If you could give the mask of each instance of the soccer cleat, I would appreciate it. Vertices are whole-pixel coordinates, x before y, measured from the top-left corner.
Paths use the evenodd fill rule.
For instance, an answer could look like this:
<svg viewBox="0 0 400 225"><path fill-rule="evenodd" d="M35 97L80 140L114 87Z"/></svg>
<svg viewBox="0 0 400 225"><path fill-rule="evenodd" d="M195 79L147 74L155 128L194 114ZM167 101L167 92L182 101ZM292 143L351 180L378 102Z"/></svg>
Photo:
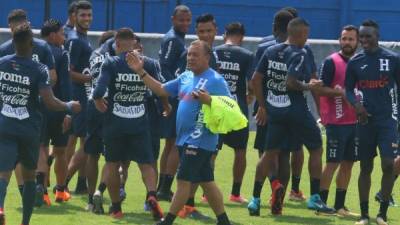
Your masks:
<svg viewBox="0 0 400 225"><path fill-rule="evenodd" d="M88 203L86 207L85 206L85 210L89 212L93 212L94 206L92 203Z"/></svg>
<svg viewBox="0 0 400 225"><path fill-rule="evenodd" d="M340 217L360 217L360 215L356 213L350 211L347 207L342 207L344 208L341 208L337 210L336 211L336 215Z"/></svg>
<svg viewBox="0 0 400 225"><path fill-rule="evenodd" d="M171 192L171 191L167 193L167 192L162 191L158 191L156 195L157 199L160 201L166 201L171 202L173 196L173 192Z"/></svg>
<svg viewBox="0 0 400 225"><path fill-rule="evenodd" d="M3 208L0 208L0 225L5 225L5 217Z"/></svg>
<svg viewBox="0 0 400 225"><path fill-rule="evenodd" d="M50 198L48 194L44 194L43 197L43 202L44 202L46 206L51 206L51 202Z"/></svg>
<svg viewBox="0 0 400 225"><path fill-rule="evenodd" d="M207 197L203 194L201 197L201 202L204 203L208 203L208 201Z"/></svg>
<svg viewBox="0 0 400 225"><path fill-rule="evenodd" d="M248 203L248 200L240 195L239 196L231 195L230 194L230 199L228 199L232 202L239 203L239 204L243 204Z"/></svg>
<svg viewBox="0 0 400 225"><path fill-rule="evenodd" d="M255 198L253 197L250 201L247 207L250 216L260 216L260 198Z"/></svg>
<svg viewBox="0 0 400 225"><path fill-rule="evenodd" d="M117 212L112 212L111 211L110 216L115 219L119 219L123 218L123 214L122 211L115 211Z"/></svg>
<svg viewBox="0 0 400 225"><path fill-rule="evenodd" d="M35 206L37 207L41 207L44 203L44 189L42 185L38 185L36 186L35 199Z"/></svg>
<svg viewBox="0 0 400 225"><path fill-rule="evenodd" d="M188 218L188 217L192 219L199 220L211 220L211 218L205 215L198 211L195 207L186 205L178 212L178 216L181 218Z"/></svg>
<svg viewBox="0 0 400 225"><path fill-rule="evenodd" d="M92 212L94 212L96 214L104 214L103 202L103 198L100 192L101 191L96 191L94 195L93 196L93 208Z"/></svg>
<svg viewBox="0 0 400 225"><path fill-rule="evenodd" d="M368 225L369 223L369 218L363 217L361 218L356 222L355 223L354 225Z"/></svg>
<svg viewBox="0 0 400 225"><path fill-rule="evenodd" d="M275 180L272 184L272 189L273 189L271 201L271 213L274 215L281 215L282 213L283 201L285 193L285 190L283 185L277 180Z"/></svg>
<svg viewBox="0 0 400 225"><path fill-rule="evenodd" d="M66 202L70 200L71 196L69 192L65 191L56 191L56 199L55 201L59 203L64 202Z"/></svg>
<svg viewBox="0 0 400 225"><path fill-rule="evenodd" d="M147 200L148 203L150 207L152 215L153 215L154 220L158 221L159 220L163 218L163 212L157 200L154 196L149 196Z"/></svg>
<svg viewBox="0 0 400 225"><path fill-rule="evenodd" d="M306 197L303 193L303 192L299 190L298 192L297 192L293 190L292 189L289 195L289 200L294 201L304 202L307 198Z"/></svg>
<svg viewBox="0 0 400 225"><path fill-rule="evenodd" d="M377 192L375 196L375 200L379 202L379 203L383 202L383 197L381 191L380 191L378 192ZM398 207L398 206L394 200L393 195L392 193L390 196L389 202L389 206L394 207Z"/></svg>
<svg viewBox="0 0 400 225"><path fill-rule="evenodd" d="M161 220L155 223L154 225L169 225L164 221L166 220L162 219Z"/></svg>
<svg viewBox="0 0 400 225"><path fill-rule="evenodd" d="M119 193L121 201L122 202L125 200L127 195L124 188L122 186L119 191Z"/></svg>
<svg viewBox="0 0 400 225"><path fill-rule="evenodd" d="M386 220L386 219L379 215L378 215L376 219L376 221L377 225L388 225L387 221Z"/></svg>
<svg viewBox="0 0 400 225"><path fill-rule="evenodd" d="M315 194L311 196L307 203L308 210L309 209L311 209L316 210L316 214L319 215L334 215L336 214L336 210L327 206L321 199L319 194Z"/></svg>

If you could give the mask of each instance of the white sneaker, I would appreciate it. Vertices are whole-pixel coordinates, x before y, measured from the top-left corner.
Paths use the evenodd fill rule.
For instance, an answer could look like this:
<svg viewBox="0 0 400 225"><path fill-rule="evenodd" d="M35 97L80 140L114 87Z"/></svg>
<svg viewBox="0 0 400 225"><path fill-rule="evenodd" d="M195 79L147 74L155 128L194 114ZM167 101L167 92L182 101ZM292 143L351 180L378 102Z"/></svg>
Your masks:
<svg viewBox="0 0 400 225"><path fill-rule="evenodd" d="M376 219L376 221L377 225L388 225L388 224L382 217L378 216Z"/></svg>
<svg viewBox="0 0 400 225"><path fill-rule="evenodd" d="M369 219L367 218L361 218L359 221L355 222L355 225L368 225L369 223Z"/></svg>

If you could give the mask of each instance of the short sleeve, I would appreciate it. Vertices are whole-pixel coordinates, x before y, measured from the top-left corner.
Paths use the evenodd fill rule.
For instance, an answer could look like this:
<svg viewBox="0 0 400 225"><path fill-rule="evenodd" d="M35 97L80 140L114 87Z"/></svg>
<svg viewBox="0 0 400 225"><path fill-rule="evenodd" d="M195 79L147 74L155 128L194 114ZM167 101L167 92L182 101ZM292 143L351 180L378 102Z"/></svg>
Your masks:
<svg viewBox="0 0 400 225"><path fill-rule="evenodd" d="M334 76L335 71L335 67L332 59L330 57L326 59L325 60L321 66L320 72L319 75L319 79L322 80L323 84L328 87L331 86Z"/></svg>
<svg viewBox="0 0 400 225"><path fill-rule="evenodd" d="M42 64L39 67L39 71L38 88L41 89L47 88L51 87L50 83L50 79L49 70L47 66Z"/></svg>
<svg viewBox="0 0 400 225"><path fill-rule="evenodd" d="M299 54L293 55L289 61L288 66L288 76L292 76L297 78L298 79L304 76L305 59L306 55L301 53Z"/></svg>
<svg viewBox="0 0 400 225"><path fill-rule="evenodd" d="M267 73L268 56L268 51L264 51L264 53L261 58L257 64L255 71L261 73L263 75Z"/></svg>
<svg viewBox="0 0 400 225"><path fill-rule="evenodd" d="M74 66L76 68L79 64L80 56L83 49L80 45L80 43L78 39L73 39L69 41L68 49L70 56L70 64Z"/></svg>
<svg viewBox="0 0 400 225"><path fill-rule="evenodd" d="M47 43L44 45L44 49L43 62L40 62L47 66L49 70L55 69L55 60L49 45Z"/></svg>
<svg viewBox="0 0 400 225"><path fill-rule="evenodd" d="M163 86L164 90L168 92L170 96L174 97L178 96L179 91L180 81L181 77L179 77L175 79L167 82L163 84Z"/></svg>

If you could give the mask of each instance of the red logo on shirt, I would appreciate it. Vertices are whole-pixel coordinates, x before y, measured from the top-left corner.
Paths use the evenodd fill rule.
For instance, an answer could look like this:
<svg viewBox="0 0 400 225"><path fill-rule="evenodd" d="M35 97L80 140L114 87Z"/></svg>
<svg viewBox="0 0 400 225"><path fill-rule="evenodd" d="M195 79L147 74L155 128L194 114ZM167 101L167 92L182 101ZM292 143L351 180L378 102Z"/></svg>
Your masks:
<svg viewBox="0 0 400 225"><path fill-rule="evenodd" d="M379 80L360 80L358 83L359 87L363 89L371 89L382 88L389 84L389 80L388 76L384 76L382 74Z"/></svg>

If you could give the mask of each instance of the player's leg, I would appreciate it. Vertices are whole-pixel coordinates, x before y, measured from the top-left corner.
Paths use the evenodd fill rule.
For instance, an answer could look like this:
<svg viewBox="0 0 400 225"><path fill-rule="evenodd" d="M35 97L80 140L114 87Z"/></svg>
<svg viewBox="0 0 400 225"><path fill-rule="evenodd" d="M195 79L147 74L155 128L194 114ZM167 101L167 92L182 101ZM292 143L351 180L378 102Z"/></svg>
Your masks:
<svg viewBox="0 0 400 225"><path fill-rule="evenodd" d="M258 216L260 215L261 193L263 186L265 180L268 174L268 163L265 151L258 161L256 166L255 179L253 187L253 195L248 205L248 210L250 215L253 216Z"/></svg>
<svg viewBox="0 0 400 225"><path fill-rule="evenodd" d="M204 182L200 183L200 184L204 191L204 193L207 197L209 203L213 211L217 218L217 224L224 225L229 225L230 223L229 219L225 211L223 201L223 196L220 190L214 181L210 181L212 182Z"/></svg>
<svg viewBox="0 0 400 225"><path fill-rule="evenodd" d="M36 189L35 206L39 207L43 205L43 204L50 205L50 201L46 201L49 200L47 192L47 186L45 185L45 181L49 167L47 163L49 147L47 146L41 145L40 147L39 154L39 158L36 173Z"/></svg>
<svg viewBox="0 0 400 225"><path fill-rule="evenodd" d="M291 179L291 189L289 197L289 200L296 201L305 201L306 199L305 195L304 194L300 189L300 185L301 177L304 161L304 151L301 145L300 148L295 150L296 151L292 151L291 156L291 160L290 165L291 163L291 170L292 174Z"/></svg>

